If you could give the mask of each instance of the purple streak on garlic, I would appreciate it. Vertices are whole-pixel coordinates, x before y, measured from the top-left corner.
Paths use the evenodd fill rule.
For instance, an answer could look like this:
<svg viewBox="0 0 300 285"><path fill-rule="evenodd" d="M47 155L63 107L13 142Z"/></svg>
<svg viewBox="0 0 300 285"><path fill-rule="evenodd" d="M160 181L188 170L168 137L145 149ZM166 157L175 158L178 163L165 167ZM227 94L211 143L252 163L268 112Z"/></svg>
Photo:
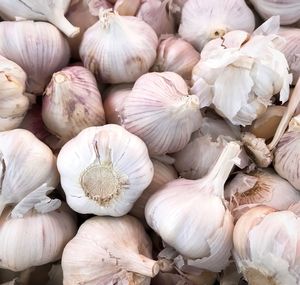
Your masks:
<svg viewBox="0 0 300 285"><path fill-rule="evenodd" d="M121 115L122 124L127 130L141 138L146 144L151 155L161 155L178 151L184 147L188 142L192 133L200 128L201 120L201 114L199 110L199 102L197 96L188 94L188 88L182 77L175 73L169 72L157 73L153 72L141 76L135 83L131 93L126 97Z"/></svg>
<svg viewBox="0 0 300 285"><path fill-rule="evenodd" d="M78 66L73 66L71 67L67 67L58 72L54 73L50 82L45 91L45 95L43 98L43 102L42 115L43 121L50 132L58 137L63 141L67 141L77 135L82 130L91 126L99 126L105 124L105 118L101 95L98 89L96 80L93 74L86 68Z"/></svg>
<svg viewBox="0 0 300 285"><path fill-rule="evenodd" d="M158 40L156 35L152 28L146 23L136 17L128 16L121 16L108 10L102 10L99 17L99 21L88 29L84 34L80 49L80 55L85 67L92 71L100 82L109 83L128 83L133 82L150 69L156 57L156 49L158 44Z"/></svg>
<svg viewBox="0 0 300 285"><path fill-rule="evenodd" d="M53 73L66 66L69 60L70 54L70 50L67 41L59 31L52 25L48 23L40 22L27 21L11 22L5 21L0 23L0 38L9 38L9 41L0 41L0 54L13 61L23 68L27 75L27 86L26 91L36 94L41 94L48 83Z"/></svg>

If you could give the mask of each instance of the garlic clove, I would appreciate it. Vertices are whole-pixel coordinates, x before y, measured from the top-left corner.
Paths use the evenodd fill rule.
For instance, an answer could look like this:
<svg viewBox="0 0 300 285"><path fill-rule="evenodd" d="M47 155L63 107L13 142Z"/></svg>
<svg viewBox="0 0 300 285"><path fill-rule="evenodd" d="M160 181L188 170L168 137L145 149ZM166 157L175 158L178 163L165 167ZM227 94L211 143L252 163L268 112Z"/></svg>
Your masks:
<svg viewBox="0 0 300 285"><path fill-rule="evenodd" d="M77 136L66 143L61 150L58 156L57 164L61 179L61 184L66 196L67 202L71 208L77 212L82 214L91 213L98 215L121 216L129 212L134 203L150 183L153 176L153 166L148 154L147 148L144 142L118 125L109 124L101 127L89 127L80 132Z"/></svg>
<svg viewBox="0 0 300 285"><path fill-rule="evenodd" d="M135 16L137 12L140 7L142 1L140 0L117 0L114 6L114 10L117 11L119 15L128 16Z"/></svg>

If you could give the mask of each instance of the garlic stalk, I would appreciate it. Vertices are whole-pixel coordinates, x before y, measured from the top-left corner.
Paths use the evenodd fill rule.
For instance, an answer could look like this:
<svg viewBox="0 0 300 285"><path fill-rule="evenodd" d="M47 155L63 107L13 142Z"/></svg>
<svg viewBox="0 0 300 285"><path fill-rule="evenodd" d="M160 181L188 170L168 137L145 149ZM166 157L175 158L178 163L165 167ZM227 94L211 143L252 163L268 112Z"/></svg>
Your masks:
<svg viewBox="0 0 300 285"><path fill-rule="evenodd" d="M117 217L119 218L107 217L94 217L84 222L79 229L76 235L65 247L62 258L62 264L64 280L64 285L79 284L89 284L93 285L100 284L106 285L113 284L126 284L149 285L152 276L153 278L159 271L160 267L160 263L151 259L151 242L145 231L139 221L133 217L129 216Z"/></svg>
<svg viewBox="0 0 300 285"><path fill-rule="evenodd" d="M201 114L199 110L199 103L198 98L194 95L188 95L188 88L184 80L176 73L170 72L156 73L154 72L143 75L136 81L130 94L126 97L121 114L122 125L130 132L141 138L146 144L151 155L161 155L178 151L184 147L188 142L192 133L200 127L201 121Z"/></svg>
<svg viewBox="0 0 300 285"><path fill-rule="evenodd" d="M120 15L125 16L135 16L140 7L142 0L117 0L114 6L114 10Z"/></svg>
<svg viewBox="0 0 300 285"><path fill-rule="evenodd" d="M5 131L17 128L22 121L29 107L29 102L28 98L24 95L25 89L26 75L22 68L13 62L9 60L2 56L0 56L0 131Z"/></svg>
<svg viewBox="0 0 300 285"><path fill-rule="evenodd" d="M187 260L188 265L215 272L218 272L225 268L229 259L232 242L233 219L224 201L224 184L227 179L240 151L240 145L234 142L229 142L224 149L216 163L211 170L204 178L197 180L178 179L165 185L148 200L145 210L145 215L148 225L156 232L160 235L165 243L172 247Z"/></svg>
<svg viewBox="0 0 300 285"><path fill-rule="evenodd" d="M64 204L60 209L44 214L36 213L33 209L22 218L18 218L14 219L10 218L10 209L7 208L0 218L0 240L1 244L0 251L1 258L0 263L0 268L4 268L15 271L19 271L24 270L33 266L39 266L60 259L63 249L66 244L76 233L76 223L73 215Z"/></svg>
<svg viewBox="0 0 300 285"><path fill-rule="evenodd" d="M148 154L147 148L144 142L118 125L109 124L101 127L89 127L80 132L77 136L66 143L61 150L58 156L57 164L61 179L61 184L66 196L67 202L71 208L77 212L82 214L89 213L99 215L122 216L129 212L134 203L150 183L153 176L153 166Z"/></svg>
<svg viewBox="0 0 300 285"><path fill-rule="evenodd" d="M57 0L54 2L50 0L1 0L0 5L0 16L5 20L15 20L19 18L30 20L38 20L47 21L53 24L59 29L66 35L71 38L77 36L80 30L79 28L72 25L64 16L64 15L68 9L71 0Z"/></svg>
<svg viewBox="0 0 300 285"><path fill-rule="evenodd" d="M33 134L26 130L18 129L4 132L0 132L0 214L7 204L16 204L44 183L53 188L57 186L59 179L56 167L56 159L51 150L43 143L36 138Z"/></svg>
<svg viewBox="0 0 300 285"><path fill-rule="evenodd" d="M158 41L156 34L150 26L138 18L129 16L121 16L108 10L101 10L98 22L89 28L84 34L80 49L80 55L85 67L92 71L100 82L109 83L122 83L133 82L149 70L155 60Z"/></svg>
<svg viewBox="0 0 300 285"><path fill-rule="evenodd" d="M41 94L44 90L53 73L66 66L69 60L70 54L68 43L61 33L52 25L48 23L40 22L25 21L13 22L4 21L0 23L0 38L9 38L9 41L0 41L0 54L5 57L13 61L21 67L27 73L27 87L26 91L35 94Z"/></svg>
<svg viewBox="0 0 300 285"><path fill-rule="evenodd" d="M242 30L250 33L254 30L255 26L254 16L251 10L247 6L244 0L226 0L228 1L216 0L205 1L199 0L189 0L184 5L182 10L181 23L179 29L179 35L185 40L189 42L200 52L205 45L205 44L212 39L218 38L223 36L228 32L234 30Z"/></svg>
<svg viewBox="0 0 300 285"><path fill-rule="evenodd" d="M80 66L70 66L72 67L67 67L56 73L54 73L50 82L45 91L45 95L43 98L43 102L42 115L43 121L50 132L58 137L63 141L67 141L77 135L82 130L91 126L99 126L105 124L105 117L102 102L101 95L97 87L97 83L95 78L91 72L85 68Z"/></svg>

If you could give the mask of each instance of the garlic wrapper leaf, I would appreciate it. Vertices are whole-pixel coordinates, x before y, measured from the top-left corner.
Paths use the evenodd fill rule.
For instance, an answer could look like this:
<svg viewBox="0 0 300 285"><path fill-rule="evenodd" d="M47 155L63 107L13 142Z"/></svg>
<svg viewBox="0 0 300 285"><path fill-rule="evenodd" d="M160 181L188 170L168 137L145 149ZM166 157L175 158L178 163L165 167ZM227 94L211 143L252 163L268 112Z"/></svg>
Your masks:
<svg viewBox="0 0 300 285"><path fill-rule="evenodd" d="M151 242L140 222L133 217L129 216L117 217L119 218L107 217L94 217L84 222L79 229L76 235L65 247L62 258L62 264L64 279L64 285L83 284L87 284L94 285L99 284L104 285L119 284L149 285L151 280L159 271L159 262L155 261L151 259Z"/></svg>
<svg viewBox="0 0 300 285"><path fill-rule="evenodd" d="M239 219L235 226L233 235L234 249L233 253L238 269L243 272L244 276L250 285L298 285L300 280L299 251L300 219L296 214L291 211L278 211L266 206L259 206L248 211Z"/></svg>
<svg viewBox="0 0 300 285"><path fill-rule="evenodd" d="M0 131L5 131L17 128L20 124L25 116L29 106L29 101L27 97L23 94L25 91L26 74L20 66L0 55Z"/></svg>
<svg viewBox="0 0 300 285"><path fill-rule="evenodd" d="M200 54L194 49L192 45L185 41L181 39L174 36L170 36L165 39L162 39L158 47L157 56L156 60L152 68L153 71L162 72L167 71L171 71L176 73L183 77L184 79L189 80L191 79L192 71L193 67L197 64L200 59Z"/></svg>
<svg viewBox="0 0 300 285"><path fill-rule="evenodd" d="M80 55L85 67L92 71L100 82L109 83L126 83L133 82L150 69L156 57L156 49L158 45L158 40L156 34L150 26L138 18L130 16L121 16L108 10L102 10L99 17L99 21L88 29L84 34L80 49Z"/></svg>
<svg viewBox="0 0 300 285"><path fill-rule="evenodd" d="M64 203L58 210L45 214L40 214L32 210L26 214L23 218L10 218L10 209L7 208L3 213L0 219L0 240L1 244L0 251L1 258L0 263L0 267L14 271L21 271L31 267L41 265L61 259L62 252L64 247L67 243L76 234L76 219L67 206Z"/></svg>
<svg viewBox="0 0 300 285"><path fill-rule="evenodd" d="M254 16L251 10L249 9L244 0L229 0L225 1L221 0L212 0L208 1L198 0L189 0L184 5L182 10L181 23L179 29L179 35L185 40L189 42L200 52L206 43L213 39L221 37L228 32L234 30L242 30L251 33L255 27L255 23Z"/></svg>
<svg viewBox="0 0 300 285"><path fill-rule="evenodd" d="M204 178L197 180L178 179L165 185L148 200L145 210L145 215L148 225L158 233L162 238L164 242L172 247L180 254L184 256L188 265L216 272L218 272L225 268L228 262L232 245L232 241L233 219L225 203L223 190L225 181L226 181L240 151L240 146L234 142L230 142L226 146L216 163L209 173Z"/></svg>
<svg viewBox="0 0 300 285"><path fill-rule="evenodd" d="M49 186L53 188L57 186L59 179L56 164L56 159L49 147L40 141L29 131L20 129L17 129L0 133L0 214L7 204L17 204L30 193L45 183Z"/></svg>
<svg viewBox="0 0 300 285"><path fill-rule="evenodd" d="M61 177L61 184L66 195L67 202L72 209L79 213L91 213L97 215L122 216L129 212L134 203L150 183L153 176L153 166L148 154L146 146L139 138L117 125L110 124L100 127L93 127L87 128L79 133L76 137L66 143L61 150L59 154L57 163L59 172Z"/></svg>
<svg viewBox="0 0 300 285"><path fill-rule="evenodd" d="M257 118L266 111L267 107L271 104L271 99L273 95L280 93L280 101L283 103L287 101L289 96L289 85L292 81L292 75L288 73L288 64L283 53L276 49L281 39L275 35L262 36L264 35L255 35L251 37L245 32L239 31L233 31L228 33L221 39L215 39L208 43L201 52L201 59L198 64L194 67L192 77L194 84L192 91L200 97L201 107L212 106L218 114L227 119L234 125L249 125Z"/></svg>
<svg viewBox="0 0 300 285"><path fill-rule="evenodd" d="M142 0L117 0L114 6L114 10L120 15L125 16L135 16L141 4Z"/></svg>
<svg viewBox="0 0 300 285"><path fill-rule="evenodd" d="M136 81L130 94L126 98L121 113L122 125L130 132L141 138L146 144L151 155L161 155L178 151L184 147L188 142L192 133L200 128L201 120L201 114L199 110L199 101L196 95L188 95L188 88L184 80L178 74L171 72L166 72L158 73L154 72L143 75Z"/></svg>
<svg viewBox="0 0 300 285"><path fill-rule="evenodd" d="M82 130L91 126L99 126L105 124L105 118L101 95L98 89L96 80L93 74L86 68L79 66L70 66L72 67L67 67L56 73L54 73L50 82L45 91L45 95L43 98L42 118L47 128L50 132L58 137L63 141L67 141L77 135Z"/></svg>
<svg viewBox="0 0 300 285"><path fill-rule="evenodd" d="M70 54L70 50L67 41L59 31L52 25L48 23L42 22L25 21L13 22L3 21L5 22L0 22L0 36L2 39L9 38L9 41L5 40L0 41L0 54L5 57L13 61L21 67L23 68L27 75L27 87L26 91L36 94L41 94L49 81L53 73L66 66L69 60Z"/></svg>

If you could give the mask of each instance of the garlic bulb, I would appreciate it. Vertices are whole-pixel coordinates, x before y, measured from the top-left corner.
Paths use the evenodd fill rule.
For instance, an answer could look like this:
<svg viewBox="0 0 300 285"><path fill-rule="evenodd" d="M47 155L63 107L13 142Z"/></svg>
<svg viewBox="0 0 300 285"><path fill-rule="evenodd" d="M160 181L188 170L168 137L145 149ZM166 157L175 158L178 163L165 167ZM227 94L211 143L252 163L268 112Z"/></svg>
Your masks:
<svg viewBox="0 0 300 285"><path fill-rule="evenodd" d="M131 93L126 97L121 114L122 120L122 125L130 132L140 137L146 144L151 155L159 155L178 151L184 147L188 142L192 133L200 127L201 121L201 114L199 110L199 102L197 97L193 95L188 95L188 88L184 80L176 73L170 72L157 73L153 72L141 76L135 83Z"/></svg>
<svg viewBox="0 0 300 285"><path fill-rule="evenodd" d="M189 0L184 4L181 17L181 23L179 29L179 35L185 40L189 42L200 52L206 43L212 39L222 37L226 33L233 30L242 30L251 33L255 27L255 22L253 13L247 6L244 0L229 0L225 1L219 0L201 1L203 0Z"/></svg>
<svg viewBox="0 0 300 285"><path fill-rule="evenodd" d="M149 70L155 60L158 41L157 36L150 26L138 18L129 16L121 16L108 10L102 10L99 17L99 21L88 29L84 34L80 49L80 55L85 67L92 71L100 82L109 83L120 83L133 82Z"/></svg>
<svg viewBox="0 0 300 285"><path fill-rule="evenodd" d="M271 99L273 95L280 93L280 101L283 103L287 101L289 96L289 85L292 81L292 76L288 72L288 64L283 53L276 49L280 39L275 35L253 35L251 38L246 32L238 31L233 31L228 33L221 39L216 39L208 43L201 52L201 59L197 65L193 68L193 81L197 89L201 107L212 106L217 113L223 117L228 119L233 125L249 125L257 118L264 113L269 105L271 105ZM195 87L191 90L195 92Z"/></svg>
<svg viewBox="0 0 300 285"><path fill-rule="evenodd" d="M50 132L58 137L63 141L67 141L77 135L82 130L88 127L103 125L105 122L105 117L102 102L101 95L97 87L97 83L92 73L84 67L78 66L70 66L72 67L67 67L56 73L54 73L50 82L45 91L45 95L43 99L42 118L47 128Z"/></svg>
<svg viewBox="0 0 300 285"><path fill-rule="evenodd" d="M90 213L98 215L122 216L129 212L133 204L151 182L153 175L153 166L148 154L146 146L139 138L117 125L110 124L100 127L90 127L83 130L74 138L65 144L59 153L57 162L58 168L61 178L61 184L66 195L67 202L72 209L79 213Z"/></svg>
<svg viewBox="0 0 300 285"><path fill-rule="evenodd" d="M75 37L79 32L79 28L72 25L64 16L70 4L71 0L56 0L55 2L48 0L1 0L0 5L0 15L3 19L8 20L14 20L17 18L22 18L28 20L37 20L48 21L54 25L69 37Z"/></svg>
<svg viewBox="0 0 300 285"><path fill-rule="evenodd" d="M265 19L271 18L269 17L277 15L281 16L280 17L280 24L283 25L287 25L295 23L299 20L300 20L300 4L298 0L283 0L279 1L269 0L250 0L256 10L260 15L262 17Z"/></svg>
<svg viewBox="0 0 300 285"><path fill-rule="evenodd" d="M66 206L62 205L63 206L59 209L46 214L41 214L37 213L33 210L28 213L22 218L10 219L10 210L7 208L0 218L0 240L1 244L0 251L1 258L0 263L0 267L14 271L19 271L24 270L33 266L37 266L58 260L61 256L63 249L66 244L76 233L76 224L74 216Z"/></svg>
<svg viewBox="0 0 300 285"><path fill-rule="evenodd" d="M122 84L118 85L115 85L108 89L104 95L105 97L103 106L104 108L106 120L108 123L117 124L121 125L121 122L120 113L122 109L125 99L130 93L133 86L132 84Z"/></svg>
<svg viewBox="0 0 300 285"><path fill-rule="evenodd" d="M298 216L291 211L277 211L269 207L263 206L259 206L248 211L239 219L235 226L233 235L234 249L234 256L238 269L243 272L243 275L250 285L272 285L270 284L283 285L287 284L292 285L299 284L300 275L299 266L299 226L300 220Z"/></svg>
<svg viewBox="0 0 300 285"><path fill-rule="evenodd" d="M174 36L170 36L161 41L158 47L157 56L156 60L152 68L153 71L162 72L167 71L171 71L176 73L183 77L184 79L189 80L191 79L192 71L193 67L197 64L200 59L200 54L187 42L181 39Z"/></svg>
<svg viewBox="0 0 300 285"><path fill-rule="evenodd" d="M141 4L142 0L117 0L114 6L114 10L120 15L127 16L135 16Z"/></svg>
<svg viewBox="0 0 300 285"><path fill-rule="evenodd" d="M40 141L29 131L20 129L16 129L10 131L0 132L0 187L1 191L0 196L0 214L6 205L11 204L15 204L21 201L26 196L44 183L51 187L56 187L59 179L56 167L56 159L51 150L45 144Z"/></svg>
<svg viewBox="0 0 300 285"><path fill-rule="evenodd" d="M0 54L5 57L13 61L21 67L23 68L27 75L27 92L38 94L43 92L46 85L54 72L59 70L67 65L70 56L70 52L68 44L66 40L60 32L52 25L48 23L27 21L11 22L5 21L0 23L0 38L9 38L9 41L0 41Z"/></svg>
<svg viewBox="0 0 300 285"><path fill-rule="evenodd" d="M154 175L152 180L150 184L144 191L142 194L134 204L130 212L130 214L138 218L142 221L146 220L144 216L145 206L150 197L160 189L160 187L169 182L174 180L178 178L177 172L176 171L173 166L165 164L155 159L152 159L153 166L154 170Z"/></svg>
<svg viewBox="0 0 300 285"><path fill-rule="evenodd" d="M161 236L164 242L172 247L187 259L188 265L215 272L220 271L226 267L230 254L232 242L233 219L225 204L223 190L224 184L227 179L240 151L240 146L234 142L230 142L226 146L216 163L208 174L204 178L197 180L178 179L163 186L160 191L151 196L146 205L145 211L145 215L148 225Z"/></svg>
<svg viewBox="0 0 300 285"><path fill-rule="evenodd" d="M265 170L256 170L248 174L243 173L241 172L236 175L225 188L225 198L231 202L231 206L234 208L241 205L250 204L261 204L280 210L285 210L293 204L300 201L300 193L290 184L284 179L279 176L273 171L270 168Z"/></svg>
<svg viewBox="0 0 300 285"><path fill-rule="evenodd" d="M22 68L13 62L9 60L4 57L0 56L0 131L5 131L17 128L20 124L25 116L29 106L29 101L27 97L23 94L25 90L26 75Z"/></svg>
<svg viewBox="0 0 300 285"><path fill-rule="evenodd" d="M163 34L175 34L176 32L175 25L175 21L174 17L172 13L172 0L144 0L141 5L136 16L141 19L150 25L156 33L158 37Z"/></svg>
<svg viewBox="0 0 300 285"><path fill-rule="evenodd" d="M154 277L159 272L159 263L151 259L151 242L145 231L139 221L133 217L129 216L117 217L119 218L107 217L94 217L84 222L79 229L76 235L65 247L62 258L62 264L64 280L64 285L79 284L101 285L118 284L150 285L150 277Z"/></svg>

